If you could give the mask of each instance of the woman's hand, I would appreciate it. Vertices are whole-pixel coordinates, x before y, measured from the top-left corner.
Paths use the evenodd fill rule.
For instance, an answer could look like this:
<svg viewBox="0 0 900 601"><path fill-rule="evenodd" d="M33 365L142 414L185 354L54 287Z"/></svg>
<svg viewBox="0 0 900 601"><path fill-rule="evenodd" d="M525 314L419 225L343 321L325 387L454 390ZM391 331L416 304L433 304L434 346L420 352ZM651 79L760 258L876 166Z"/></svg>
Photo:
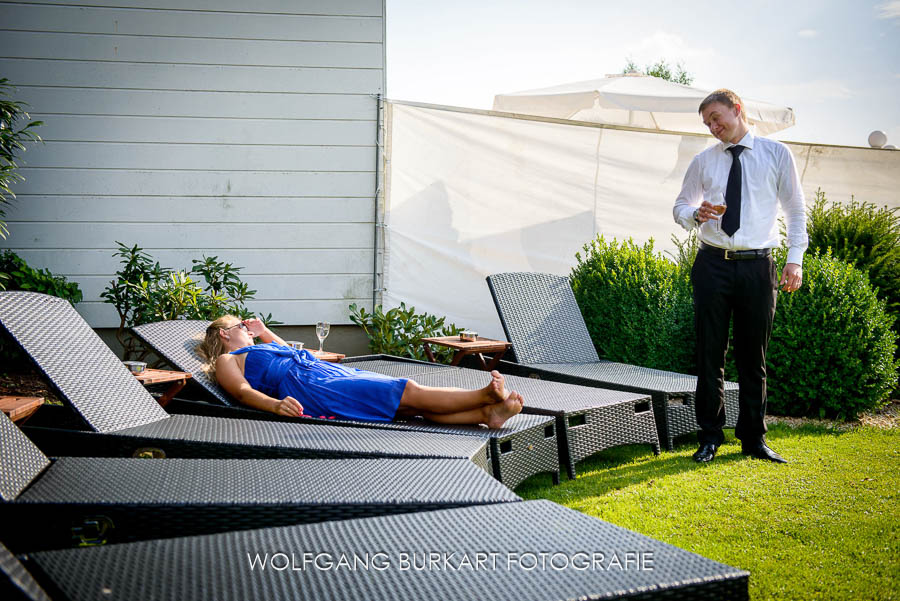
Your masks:
<svg viewBox="0 0 900 601"><path fill-rule="evenodd" d="M255 338L260 336L268 330L264 323L260 319L256 318L250 318L252 319L243 320L244 325L247 326L248 331L251 336Z"/></svg>
<svg viewBox="0 0 900 601"><path fill-rule="evenodd" d="M297 417L303 415L303 407L296 399L290 396L288 396L280 401L277 401L274 410L275 414Z"/></svg>

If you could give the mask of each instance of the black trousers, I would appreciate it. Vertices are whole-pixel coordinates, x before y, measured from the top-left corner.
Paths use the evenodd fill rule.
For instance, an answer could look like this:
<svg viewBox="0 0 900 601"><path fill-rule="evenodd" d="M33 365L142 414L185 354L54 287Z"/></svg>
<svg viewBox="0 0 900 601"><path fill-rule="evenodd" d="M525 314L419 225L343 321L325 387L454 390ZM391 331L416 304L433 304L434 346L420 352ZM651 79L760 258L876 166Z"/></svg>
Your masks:
<svg viewBox="0 0 900 601"><path fill-rule="evenodd" d="M723 427L725 423L724 396L724 366L728 343L729 326L733 317L734 355L738 373L740 410L735 431L736 438L751 444L761 440L767 429L764 421L766 406L766 354L775 312L777 293L777 273L772 257L743 260L728 260L702 249L698 252L691 274L694 301L698 379L695 403L696 417L700 429L698 436L701 443L721 444L724 440Z"/></svg>

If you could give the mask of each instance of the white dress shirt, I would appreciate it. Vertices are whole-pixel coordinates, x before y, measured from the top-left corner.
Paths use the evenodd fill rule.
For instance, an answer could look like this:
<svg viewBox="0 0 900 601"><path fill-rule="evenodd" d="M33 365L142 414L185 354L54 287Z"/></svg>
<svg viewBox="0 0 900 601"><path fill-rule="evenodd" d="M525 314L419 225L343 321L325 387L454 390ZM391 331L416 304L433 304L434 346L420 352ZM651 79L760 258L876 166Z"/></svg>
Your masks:
<svg viewBox="0 0 900 601"><path fill-rule="evenodd" d="M746 147L739 156L742 168L741 205L740 226L732 238L721 230L721 218L707 221L699 226L699 239L709 245L734 250L774 248L780 245L780 239L777 222L777 202L781 205L786 220L788 249L787 262L802 265L803 255L808 245L804 197L792 154L785 144L748 133L737 144ZM720 142L695 156L688 168L673 210L674 220L688 230L698 227L692 214L704 200L714 204L722 204L733 156L727 149L733 145Z"/></svg>

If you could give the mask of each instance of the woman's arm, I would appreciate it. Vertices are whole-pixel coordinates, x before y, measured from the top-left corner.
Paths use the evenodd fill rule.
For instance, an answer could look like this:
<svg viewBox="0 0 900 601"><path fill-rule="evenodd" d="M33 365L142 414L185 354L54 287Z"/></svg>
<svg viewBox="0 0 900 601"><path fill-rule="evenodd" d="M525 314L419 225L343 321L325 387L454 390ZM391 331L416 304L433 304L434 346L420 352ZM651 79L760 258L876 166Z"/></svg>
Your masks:
<svg viewBox="0 0 900 601"><path fill-rule="evenodd" d="M254 408L275 413L280 415L299 416L303 414L303 407L297 400L289 396L281 400L276 399L252 388L245 378L238 364L237 357L230 354L223 354L217 359L216 368L216 378L220 385L240 402Z"/></svg>
<svg viewBox="0 0 900 601"><path fill-rule="evenodd" d="M247 326L249 332L254 338L259 337L264 343L275 342L275 343L283 346L287 346L286 342L281 338L268 329L266 325L262 321L257 318L251 318L242 322Z"/></svg>

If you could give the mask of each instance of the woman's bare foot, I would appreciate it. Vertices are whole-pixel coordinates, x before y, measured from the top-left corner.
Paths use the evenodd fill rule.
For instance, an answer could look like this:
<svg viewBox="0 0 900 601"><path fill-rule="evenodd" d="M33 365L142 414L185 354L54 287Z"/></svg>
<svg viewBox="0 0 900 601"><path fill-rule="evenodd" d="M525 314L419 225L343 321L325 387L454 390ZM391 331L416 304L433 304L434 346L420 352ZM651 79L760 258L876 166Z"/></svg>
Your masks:
<svg viewBox="0 0 900 601"><path fill-rule="evenodd" d="M487 400L487 404L499 403L505 401L508 397L510 393L505 391L505 377L495 370L491 372L492 380L483 390Z"/></svg>
<svg viewBox="0 0 900 601"><path fill-rule="evenodd" d="M518 393L513 391L508 393L504 401L485 406L487 417L486 423L489 428L496 429L502 427L507 420L522 411L523 403L523 397Z"/></svg>

